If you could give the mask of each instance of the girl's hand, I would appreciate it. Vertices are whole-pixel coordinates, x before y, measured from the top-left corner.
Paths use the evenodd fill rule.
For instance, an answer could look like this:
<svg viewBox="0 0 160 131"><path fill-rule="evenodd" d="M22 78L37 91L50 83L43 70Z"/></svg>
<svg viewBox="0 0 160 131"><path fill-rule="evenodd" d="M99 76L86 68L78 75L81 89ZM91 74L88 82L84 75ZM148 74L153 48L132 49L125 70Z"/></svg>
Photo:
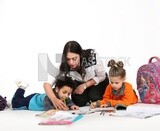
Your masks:
<svg viewBox="0 0 160 131"><path fill-rule="evenodd" d="M105 108L109 106L107 104L103 104L99 106L102 108Z"/></svg>
<svg viewBox="0 0 160 131"><path fill-rule="evenodd" d="M79 106L74 105L69 108L72 110L78 110L79 108Z"/></svg>

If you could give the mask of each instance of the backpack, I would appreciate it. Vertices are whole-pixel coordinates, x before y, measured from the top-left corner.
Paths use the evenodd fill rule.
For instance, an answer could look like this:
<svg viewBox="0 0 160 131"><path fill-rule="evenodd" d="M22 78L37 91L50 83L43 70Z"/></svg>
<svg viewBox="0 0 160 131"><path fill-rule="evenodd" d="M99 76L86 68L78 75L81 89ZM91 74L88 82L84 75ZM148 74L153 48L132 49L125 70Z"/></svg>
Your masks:
<svg viewBox="0 0 160 131"><path fill-rule="evenodd" d="M2 97L0 94L0 111L4 110L7 106L7 102L6 97Z"/></svg>
<svg viewBox="0 0 160 131"><path fill-rule="evenodd" d="M143 65L138 69L137 76L137 89L139 93L140 99L143 103L158 104L160 104L160 59L157 57L155 56L150 58L148 64ZM157 61L152 61L154 59Z"/></svg>

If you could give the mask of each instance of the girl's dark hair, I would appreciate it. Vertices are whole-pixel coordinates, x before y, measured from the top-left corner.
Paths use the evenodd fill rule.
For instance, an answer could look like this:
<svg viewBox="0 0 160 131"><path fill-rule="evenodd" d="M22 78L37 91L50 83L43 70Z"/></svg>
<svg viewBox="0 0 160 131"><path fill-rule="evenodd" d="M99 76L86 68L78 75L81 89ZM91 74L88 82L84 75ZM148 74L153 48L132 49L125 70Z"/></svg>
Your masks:
<svg viewBox="0 0 160 131"><path fill-rule="evenodd" d="M86 73L85 70L85 63L84 61L83 63L84 59L88 58L88 57L90 53L88 52L91 52L91 49L85 50L83 50L79 43L75 41L70 41L66 43L64 47L61 61L60 68L60 73L63 72L68 73L70 70L70 68L68 64L67 63L66 57L68 52L75 53L79 55L80 57L80 67L79 72L82 76L83 77L84 77Z"/></svg>
<svg viewBox="0 0 160 131"><path fill-rule="evenodd" d="M124 65L122 61L115 62L115 60L111 59L108 63L108 67L111 67L109 71L109 77L115 77L120 76L121 78L125 78L126 74L126 72L124 68L123 67Z"/></svg>
<svg viewBox="0 0 160 131"><path fill-rule="evenodd" d="M63 74L65 73L61 74L60 74L56 77L55 86L59 88L60 89L64 87L62 86L67 86L74 90L75 90L76 87L75 82L68 74Z"/></svg>

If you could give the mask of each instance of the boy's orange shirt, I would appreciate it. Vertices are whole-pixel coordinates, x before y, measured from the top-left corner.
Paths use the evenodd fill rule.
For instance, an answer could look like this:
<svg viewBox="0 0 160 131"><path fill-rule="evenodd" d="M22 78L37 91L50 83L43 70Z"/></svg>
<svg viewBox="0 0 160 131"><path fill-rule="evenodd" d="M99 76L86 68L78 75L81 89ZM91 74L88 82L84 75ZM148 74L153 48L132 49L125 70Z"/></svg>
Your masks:
<svg viewBox="0 0 160 131"><path fill-rule="evenodd" d="M126 105L127 106L138 102L138 98L135 92L132 87L132 85L126 82L124 82L124 87L122 87L123 89L122 88L119 94L115 94L113 93L114 91L111 86L111 84L108 85L103 96L103 98L104 99L100 100L100 105L110 103L110 106L113 107L117 105L118 104Z"/></svg>

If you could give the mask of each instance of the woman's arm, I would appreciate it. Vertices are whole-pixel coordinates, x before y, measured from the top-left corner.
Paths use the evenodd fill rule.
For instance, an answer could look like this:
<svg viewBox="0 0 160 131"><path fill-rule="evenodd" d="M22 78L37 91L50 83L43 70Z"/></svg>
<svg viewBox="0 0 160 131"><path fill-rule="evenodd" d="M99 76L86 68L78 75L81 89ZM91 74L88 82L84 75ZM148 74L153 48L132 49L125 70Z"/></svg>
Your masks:
<svg viewBox="0 0 160 131"><path fill-rule="evenodd" d="M89 80L86 82L81 84L75 89L74 93L77 94L82 94L85 90L85 89L90 87L94 85L95 84L97 83L92 79L90 80Z"/></svg>
<svg viewBox="0 0 160 131"><path fill-rule="evenodd" d="M43 86L46 93L46 94L52 102L56 109L63 110L68 110L68 108L64 103L64 102L57 98L53 92L52 87L49 83L44 83L44 85Z"/></svg>
<svg viewBox="0 0 160 131"><path fill-rule="evenodd" d="M96 84L96 81L94 79L90 79L92 80L89 80L84 83L84 87L85 89L92 86Z"/></svg>

